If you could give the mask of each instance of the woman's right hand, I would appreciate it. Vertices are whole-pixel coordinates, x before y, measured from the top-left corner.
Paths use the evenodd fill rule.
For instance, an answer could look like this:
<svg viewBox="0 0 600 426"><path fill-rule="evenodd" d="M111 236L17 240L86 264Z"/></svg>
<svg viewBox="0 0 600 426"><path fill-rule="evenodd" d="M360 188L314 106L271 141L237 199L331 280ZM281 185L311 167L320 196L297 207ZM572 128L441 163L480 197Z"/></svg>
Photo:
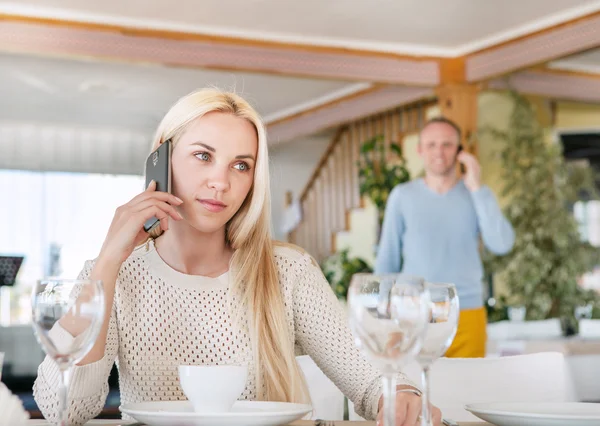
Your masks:
<svg viewBox="0 0 600 426"><path fill-rule="evenodd" d="M158 218L163 231L168 229L168 219L182 220L182 215L173 207L181 205L183 201L169 193L156 191L156 184L153 180L146 190L127 203L117 208L101 250L99 257L106 262L114 263L117 268L128 258L136 247L148 238L148 234L144 229L144 223L152 217Z"/></svg>

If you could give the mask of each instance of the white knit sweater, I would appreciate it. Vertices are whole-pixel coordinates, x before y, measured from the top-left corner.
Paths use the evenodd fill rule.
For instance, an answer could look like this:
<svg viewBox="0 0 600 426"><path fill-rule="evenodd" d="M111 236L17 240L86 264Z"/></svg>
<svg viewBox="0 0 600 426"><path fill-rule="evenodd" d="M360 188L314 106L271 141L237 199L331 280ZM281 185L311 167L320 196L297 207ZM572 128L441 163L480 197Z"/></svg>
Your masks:
<svg viewBox="0 0 600 426"><path fill-rule="evenodd" d="M124 262L118 276L104 357L95 363L74 367L69 394L70 408L69 419L72 424L82 424L98 415L103 408L108 391L107 379L115 360L119 370L121 403L186 399L179 384L178 365L187 364L209 365L237 362L248 363L250 369L245 390L240 399L254 400L257 395L253 370L253 357L249 336L234 327L230 315L227 294L229 282L227 273L217 278L187 275L174 270L162 260L151 242L137 250ZM275 256L290 332L296 346L296 354L308 353L320 368L355 405L356 411L364 417L374 419L381 390L379 373L366 362L355 346L342 308L320 270L311 257L300 250L289 246L276 246ZM56 420L58 407L59 370L51 359L46 358L40 366L34 388L34 398L47 420ZM88 260L79 278L88 278L94 263ZM66 343L73 337L63 329L57 329ZM408 382L402 375L400 383Z"/></svg>

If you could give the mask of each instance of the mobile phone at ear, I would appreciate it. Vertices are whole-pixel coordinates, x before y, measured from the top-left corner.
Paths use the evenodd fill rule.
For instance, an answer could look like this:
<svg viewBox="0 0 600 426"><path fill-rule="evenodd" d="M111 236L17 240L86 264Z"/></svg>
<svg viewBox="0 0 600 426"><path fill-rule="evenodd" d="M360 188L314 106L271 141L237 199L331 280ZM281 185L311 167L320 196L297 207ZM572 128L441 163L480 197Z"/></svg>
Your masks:
<svg viewBox="0 0 600 426"><path fill-rule="evenodd" d="M459 166L459 167L461 174L465 174L466 170L464 164L460 163ZM458 146L457 153L457 157L463 151L463 147L462 144L459 144Z"/></svg>
<svg viewBox="0 0 600 426"><path fill-rule="evenodd" d="M149 155L146 161L145 168L145 187L146 189L153 179L156 183L156 191L171 193L171 161L172 143L170 139L161 144L158 148ZM158 218L154 217L147 220L144 225L144 231L149 232L157 226L159 226L160 222Z"/></svg>

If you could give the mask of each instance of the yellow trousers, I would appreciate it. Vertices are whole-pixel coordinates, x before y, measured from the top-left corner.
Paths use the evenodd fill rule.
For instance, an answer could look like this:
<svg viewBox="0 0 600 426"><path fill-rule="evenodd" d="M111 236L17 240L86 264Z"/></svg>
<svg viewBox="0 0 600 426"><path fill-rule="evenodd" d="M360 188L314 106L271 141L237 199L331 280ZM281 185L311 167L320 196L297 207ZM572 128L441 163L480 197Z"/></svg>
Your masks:
<svg viewBox="0 0 600 426"><path fill-rule="evenodd" d="M487 334L486 330L487 322L487 314L485 308L481 308L464 310L460 312L457 332L452 344L445 355L446 357L457 358L470 358L485 357Z"/></svg>

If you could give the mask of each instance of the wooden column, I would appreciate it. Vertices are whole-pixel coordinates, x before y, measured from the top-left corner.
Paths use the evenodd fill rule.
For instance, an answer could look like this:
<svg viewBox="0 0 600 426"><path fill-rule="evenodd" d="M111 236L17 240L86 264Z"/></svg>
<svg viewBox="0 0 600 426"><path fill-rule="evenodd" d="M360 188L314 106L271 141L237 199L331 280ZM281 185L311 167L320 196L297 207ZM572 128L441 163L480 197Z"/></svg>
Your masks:
<svg viewBox="0 0 600 426"><path fill-rule="evenodd" d="M464 58L454 58L443 61L441 65L442 77L442 83L437 89L438 100L440 111L443 116L456 122L462 131L462 138L461 143L466 151L478 156L478 146L476 137L478 118L478 98L479 88L477 84L470 83L466 83L465 76Z"/></svg>

